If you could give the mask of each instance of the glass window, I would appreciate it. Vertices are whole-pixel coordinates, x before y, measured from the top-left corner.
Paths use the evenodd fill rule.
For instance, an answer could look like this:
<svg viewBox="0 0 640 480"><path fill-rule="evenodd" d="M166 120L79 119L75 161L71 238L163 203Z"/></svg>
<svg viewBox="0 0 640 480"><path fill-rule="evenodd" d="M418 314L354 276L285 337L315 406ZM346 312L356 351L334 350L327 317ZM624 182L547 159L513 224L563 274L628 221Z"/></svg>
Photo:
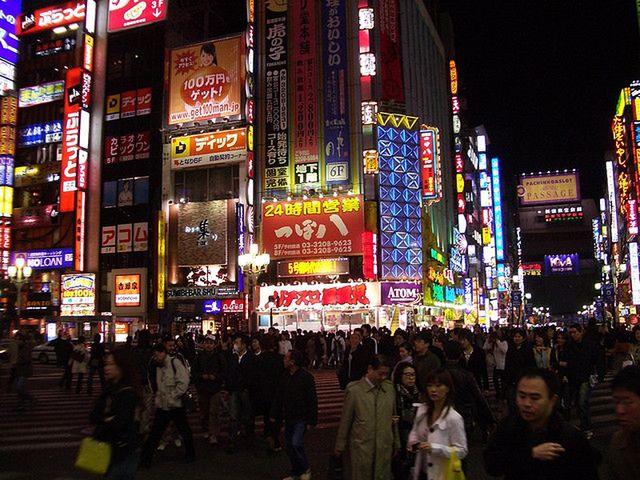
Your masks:
<svg viewBox="0 0 640 480"><path fill-rule="evenodd" d="M137 205L144 204L148 204L149 188L149 177L140 177L135 179L134 192L134 203Z"/></svg>
<svg viewBox="0 0 640 480"><path fill-rule="evenodd" d="M110 181L108 182L104 182L103 187L103 207L116 207L117 191L117 181Z"/></svg>

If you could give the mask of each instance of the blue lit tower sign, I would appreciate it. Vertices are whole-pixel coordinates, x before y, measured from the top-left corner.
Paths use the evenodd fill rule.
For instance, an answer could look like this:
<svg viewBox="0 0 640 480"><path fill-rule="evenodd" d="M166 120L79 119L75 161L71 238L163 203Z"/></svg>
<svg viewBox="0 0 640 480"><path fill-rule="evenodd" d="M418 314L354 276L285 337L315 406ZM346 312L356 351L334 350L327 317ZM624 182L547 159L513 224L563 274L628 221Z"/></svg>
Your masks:
<svg viewBox="0 0 640 480"><path fill-rule="evenodd" d="M494 157L491 161L491 170L493 193L494 225L495 223L495 237L496 259L498 261L504 261L505 257L504 246L503 217L501 198L500 171L500 165L498 157Z"/></svg>
<svg viewBox="0 0 640 480"><path fill-rule="evenodd" d="M380 229L381 269L382 279L414 279L418 280L422 278L422 240L421 207L422 186L421 177L420 142L419 133L416 129L417 118L398 114L377 113L377 144L379 160L379 207Z"/></svg>

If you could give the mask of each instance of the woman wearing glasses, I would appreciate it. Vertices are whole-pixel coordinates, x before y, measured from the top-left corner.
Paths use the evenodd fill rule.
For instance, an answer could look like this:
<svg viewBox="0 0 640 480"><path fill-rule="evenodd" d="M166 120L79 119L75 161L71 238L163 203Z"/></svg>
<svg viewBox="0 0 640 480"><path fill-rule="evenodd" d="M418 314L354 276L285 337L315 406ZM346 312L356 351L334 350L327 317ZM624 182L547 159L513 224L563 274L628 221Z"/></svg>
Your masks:
<svg viewBox="0 0 640 480"><path fill-rule="evenodd" d="M401 445L401 449L393 462L394 478L398 480L408 479L415 459L415 455L407 450L407 442L409 434L413 426L416 413L416 406L420 401L420 395L416 383L416 374L414 366L411 363L403 361L398 364L393 375L393 379L396 390L396 403L399 433Z"/></svg>

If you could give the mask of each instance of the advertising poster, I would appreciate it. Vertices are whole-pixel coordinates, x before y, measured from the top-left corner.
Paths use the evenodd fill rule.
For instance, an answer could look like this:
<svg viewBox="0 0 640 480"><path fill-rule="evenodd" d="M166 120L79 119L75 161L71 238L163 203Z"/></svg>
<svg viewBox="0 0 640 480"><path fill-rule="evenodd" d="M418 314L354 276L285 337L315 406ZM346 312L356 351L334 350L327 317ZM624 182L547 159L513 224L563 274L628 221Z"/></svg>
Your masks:
<svg viewBox="0 0 640 480"><path fill-rule="evenodd" d="M294 164L318 163L318 108L317 87L316 2L310 1L294 1L290 3L291 17L298 20L291 23L292 49L291 65L292 69L293 112L295 129L294 140ZM304 182L307 183L318 183L320 179L317 174L314 182ZM297 176L295 182L299 184Z"/></svg>
<svg viewBox="0 0 640 480"><path fill-rule="evenodd" d="M122 274L120 275L114 275L115 303L115 307L136 307L140 306L141 300L141 274Z"/></svg>
<svg viewBox="0 0 640 480"><path fill-rule="evenodd" d="M168 125L225 118L239 115L243 112L242 105L242 89L244 85L244 50L241 37L233 37L224 39L210 41L172 50L170 58Z"/></svg>
<svg viewBox="0 0 640 480"><path fill-rule="evenodd" d="M39 85L26 87L20 89L18 95L18 107L23 108L55 101L63 99L65 83L64 81L55 81Z"/></svg>
<svg viewBox="0 0 640 480"><path fill-rule="evenodd" d="M422 284L411 283L407 282L400 282L396 283L382 282L381 285L381 299L383 305L421 305L423 302L423 289Z"/></svg>
<svg viewBox="0 0 640 480"><path fill-rule="evenodd" d="M265 135L265 159L264 186L266 191L283 190L290 190L289 136L288 127L288 98L289 94L288 77L288 43L287 20L288 14L286 1L273 2L266 2L265 13L266 24L264 30L265 40L264 93L265 115L264 127Z"/></svg>
<svg viewBox="0 0 640 480"><path fill-rule="evenodd" d="M571 173L540 175L534 175L522 177L519 185L517 191L518 196L522 205L532 205L549 204L580 201L580 186L578 172Z"/></svg>
<svg viewBox="0 0 640 480"><path fill-rule="evenodd" d="M247 150L247 141L246 128L235 129L206 133L182 137L176 137L171 139L171 169L181 169L218 163L239 162L246 158Z"/></svg>
<svg viewBox="0 0 640 480"><path fill-rule="evenodd" d="M347 0L322 1L322 4L323 79L324 103L324 172L325 184L348 184L350 180L350 150L348 81L349 75L347 68L348 59L346 10Z"/></svg>
<svg viewBox="0 0 640 480"><path fill-rule="evenodd" d="M399 11L398 0L379 0L376 12L378 15L378 26L380 33L380 53L378 56L382 63L379 70L381 77L382 90L381 93L381 100L386 101L393 101L401 103L405 103L405 98L403 86L399 21Z"/></svg>
<svg viewBox="0 0 640 480"><path fill-rule="evenodd" d="M11 252L10 263L14 265L17 258L23 258L25 261L25 265L30 267L35 270L42 269L52 269L73 268L73 249L69 248L62 248L58 249L45 249L39 250L17 251Z"/></svg>
<svg viewBox="0 0 640 480"><path fill-rule="evenodd" d="M362 235L364 228L364 204L362 195L347 196L295 201L265 202L262 206L263 225L262 230L262 240L265 250L274 258L301 257L328 257L338 255L358 255L362 253Z"/></svg>
<svg viewBox="0 0 640 480"><path fill-rule="evenodd" d="M545 275L575 275L579 274L579 259L578 254L556 254L552 255L545 255Z"/></svg>
<svg viewBox="0 0 640 480"><path fill-rule="evenodd" d="M96 288L95 282L96 278L95 274L71 274L61 276L61 316L90 316L95 315L95 310Z"/></svg>
<svg viewBox="0 0 640 480"><path fill-rule="evenodd" d="M124 29L137 27L164 20L166 16L166 12L168 0L109 0L108 32L113 32Z"/></svg>
<svg viewBox="0 0 640 480"><path fill-rule="evenodd" d="M227 263L227 200L217 200L206 202L191 202L179 205L178 236L178 264L182 266L205 265L217 264L222 265Z"/></svg>
<svg viewBox="0 0 640 480"><path fill-rule="evenodd" d="M56 27L67 25L74 23L80 23L84 20L86 12L85 1L71 1L35 10L31 12L24 13L19 16L16 25L18 36L51 30Z"/></svg>
<svg viewBox="0 0 640 480"><path fill-rule="evenodd" d="M422 124L420 134L420 149L422 165L422 195L425 200L433 200L439 198L439 183L440 167L439 140L438 129L434 127L429 127Z"/></svg>
<svg viewBox="0 0 640 480"><path fill-rule="evenodd" d="M259 287L259 308L268 310L273 301L281 309L293 310L301 308L321 308L325 306L366 307L379 306L381 300L380 283L374 282L366 282L362 283L342 283L326 284L273 286Z"/></svg>

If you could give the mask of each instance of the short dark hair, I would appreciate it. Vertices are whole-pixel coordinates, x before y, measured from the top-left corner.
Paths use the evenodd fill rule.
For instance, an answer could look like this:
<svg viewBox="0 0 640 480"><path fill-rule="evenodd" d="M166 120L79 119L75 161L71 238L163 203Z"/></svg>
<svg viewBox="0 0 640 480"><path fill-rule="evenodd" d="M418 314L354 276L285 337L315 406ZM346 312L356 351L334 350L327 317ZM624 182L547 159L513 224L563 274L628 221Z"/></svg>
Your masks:
<svg viewBox="0 0 640 480"><path fill-rule="evenodd" d="M458 342L453 341L449 341L444 344L444 348L445 357L449 360L458 360L462 355L462 349Z"/></svg>
<svg viewBox="0 0 640 480"><path fill-rule="evenodd" d="M368 363L368 367L370 367L374 370L378 370L381 367L391 367L389 359L386 356L382 355L372 355Z"/></svg>
<svg viewBox="0 0 640 480"><path fill-rule="evenodd" d="M619 389L627 390L639 396L640 396L640 366L627 366L619 371L617 375L614 378L611 385L612 391Z"/></svg>
<svg viewBox="0 0 640 480"><path fill-rule="evenodd" d="M512 337L518 334L526 338L526 336L525 331L521 328L517 328L513 330Z"/></svg>
<svg viewBox="0 0 640 480"><path fill-rule="evenodd" d="M579 324L578 323L574 323L569 326L569 329L573 328L580 332L584 331L583 330L583 327Z"/></svg>
<svg viewBox="0 0 640 480"><path fill-rule="evenodd" d="M394 384L397 385L402 384L402 377L406 368L411 368L415 371L416 369L414 365L410 362L404 361L406 362L400 362L395 369L395 372L393 380Z"/></svg>
<svg viewBox="0 0 640 480"><path fill-rule="evenodd" d="M527 368L520 374L516 383L516 387L518 386L522 379L532 379L539 378L543 380L547 387L549 393L549 397L551 397L558 394L560 390L559 382L556 375L550 371L545 369L537 368Z"/></svg>
<svg viewBox="0 0 640 480"><path fill-rule="evenodd" d="M473 343L473 332L467 329L462 329L459 333L458 337L460 341L461 340L466 340L470 343Z"/></svg>
<svg viewBox="0 0 640 480"><path fill-rule="evenodd" d="M367 333L371 333L372 329L371 325L364 323L366 324L362 324L361 329L367 331Z"/></svg>
<svg viewBox="0 0 640 480"><path fill-rule="evenodd" d="M413 348L411 344L409 342L405 342L398 346L400 347L397 348L403 348L409 352L413 352Z"/></svg>
<svg viewBox="0 0 640 480"><path fill-rule="evenodd" d="M304 365L304 355L298 350L289 350L290 359L297 367L302 368Z"/></svg>
<svg viewBox="0 0 640 480"><path fill-rule="evenodd" d="M413 341L417 340L421 340L427 343L431 344L433 339L433 334L429 331L422 331L418 333L417 333Z"/></svg>
<svg viewBox="0 0 640 480"><path fill-rule="evenodd" d="M156 343L152 348L153 351L156 352L167 352L167 350L164 344L162 343Z"/></svg>

